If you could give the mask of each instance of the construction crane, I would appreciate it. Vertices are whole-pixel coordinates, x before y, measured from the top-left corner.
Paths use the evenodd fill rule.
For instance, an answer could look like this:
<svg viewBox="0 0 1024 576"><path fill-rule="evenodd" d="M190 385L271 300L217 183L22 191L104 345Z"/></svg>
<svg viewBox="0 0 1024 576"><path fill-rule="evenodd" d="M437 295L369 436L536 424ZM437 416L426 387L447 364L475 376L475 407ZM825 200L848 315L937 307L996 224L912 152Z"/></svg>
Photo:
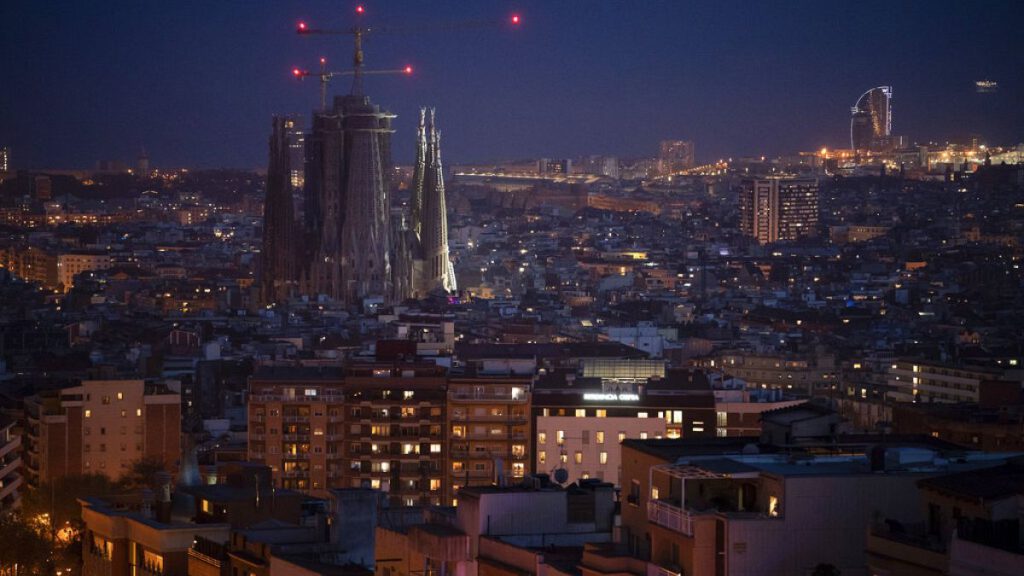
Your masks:
<svg viewBox="0 0 1024 576"><path fill-rule="evenodd" d="M348 76L355 75L355 70L335 71L328 71L326 68L326 58L320 57L320 70L316 72L305 70L298 68L293 68L292 75L301 80L307 77L318 77L320 85L320 107L321 111L326 111L327 87L330 81L337 76ZM361 74L368 75L404 74L407 75L412 75L413 69L411 65L408 65L403 68L397 69L371 70L362 70Z"/></svg>
<svg viewBox="0 0 1024 576"><path fill-rule="evenodd" d="M298 22L297 33L301 35L349 35L353 37L354 44L352 69L350 73L353 77L352 94L362 95L362 76L370 72L363 69L364 63L364 55L362 45L363 37L370 34L414 33L436 31L452 31L479 28L483 28L507 25L518 26L522 20L518 14L513 14L508 19L496 20L473 20L445 23L405 26L376 26L372 27L358 24L348 28L334 29L326 29L312 28L304 22ZM355 10L357 17L363 16L366 12L364 6L358 5Z"/></svg>

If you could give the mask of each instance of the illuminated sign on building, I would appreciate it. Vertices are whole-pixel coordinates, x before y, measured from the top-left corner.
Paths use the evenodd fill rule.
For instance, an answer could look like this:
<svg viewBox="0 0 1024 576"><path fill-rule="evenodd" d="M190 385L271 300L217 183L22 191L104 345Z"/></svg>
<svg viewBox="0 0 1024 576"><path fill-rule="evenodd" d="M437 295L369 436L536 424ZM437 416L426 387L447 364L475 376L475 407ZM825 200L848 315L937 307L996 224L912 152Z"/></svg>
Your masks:
<svg viewBox="0 0 1024 576"><path fill-rule="evenodd" d="M584 400L591 401L639 401L640 399L639 395L634 393L585 393L583 396Z"/></svg>

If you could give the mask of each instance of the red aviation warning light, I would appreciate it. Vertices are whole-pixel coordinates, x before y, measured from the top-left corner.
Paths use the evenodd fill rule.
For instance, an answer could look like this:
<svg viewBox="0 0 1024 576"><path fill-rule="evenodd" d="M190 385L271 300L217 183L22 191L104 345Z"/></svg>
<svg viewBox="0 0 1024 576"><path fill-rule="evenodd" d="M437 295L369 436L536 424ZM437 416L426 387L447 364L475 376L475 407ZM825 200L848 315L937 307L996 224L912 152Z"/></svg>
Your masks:
<svg viewBox="0 0 1024 576"><path fill-rule="evenodd" d="M511 18L511 23L514 25L518 25L520 22L520 17L518 14L514 14Z"/></svg>
<svg viewBox="0 0 1024 576"><path fill-rule="evenodd" d="M407 74L412 74L413 70L413 68L411 65L407 65L404 69L404 73Z"/></svg>
<svg viewBox="0 0 1024 576"><path fill-rule="evenodd" d="M357 14L363 14L365 10L363 5L358 5L355 10Z"/></svg>
<svg viewBox="0 0 1024 576"><path fill-rule="evenodd" d="M302 70L298 68L293 68L292 72L295 77L302 77L304 74Z"/></svg>
<svg viewBox="0 0 1024 576"><path fill-rule="evenodd" d="M307 30L307 24L304 22L300 21L297 25L297 29L300 34L306 32Z"/></svg>

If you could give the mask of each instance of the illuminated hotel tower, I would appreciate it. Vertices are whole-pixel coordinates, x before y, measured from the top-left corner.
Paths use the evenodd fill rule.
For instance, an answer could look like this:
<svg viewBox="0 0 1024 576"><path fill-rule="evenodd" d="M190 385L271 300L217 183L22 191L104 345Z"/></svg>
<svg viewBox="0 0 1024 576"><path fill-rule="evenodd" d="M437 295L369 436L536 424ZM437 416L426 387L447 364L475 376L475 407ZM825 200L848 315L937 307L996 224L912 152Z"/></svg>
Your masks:
<svg viewBox="0 0 1024 576"><path fill-rule="evenodd" d="M887 146L891 134L891 104L892 88L888 86L880 86L869 90L862 94L851 111L851 148L857 151L873 150Z"/></svg>

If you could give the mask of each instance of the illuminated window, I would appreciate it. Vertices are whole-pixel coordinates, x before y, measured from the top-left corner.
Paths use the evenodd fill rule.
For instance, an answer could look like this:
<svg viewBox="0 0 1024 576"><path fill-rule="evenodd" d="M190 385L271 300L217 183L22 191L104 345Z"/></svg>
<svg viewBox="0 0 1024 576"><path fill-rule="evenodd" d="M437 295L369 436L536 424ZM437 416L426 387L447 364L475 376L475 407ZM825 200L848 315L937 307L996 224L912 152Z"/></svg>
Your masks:
<svg viewBox="0 0 1024 576"><path fill-rule="evenodd" d="M651 498L652 500L656 500L658 499L660 494L659 489L657 486L652 486L651 489Z"/></svg>
<svg viewBox="0 0 1024 576"><path fill-rule="evenodd" d="M604 431L595 431L595 440L597 444L604 444L605 440L605 435Z"/></svg>
<svg viewBox="0 0 1024 576"><path fill-rule="evenodd" d="M522 478L525 474L525 467L524 463L520 462L515 462L512 466L512 476L518 478Z"/></svg>
<svg viewBox="0 0 1024 576"><path fill-rule="evenodd" d="M640 418L648 418L648 412L644 411L642 412L638 412L637 417Z"/></svg>
<svg viewBox="0 0 1024 576"><path fill-rule="evenodd" d="M91 418L91 410L87 409L84 412L84 414L85 418Z"/></svg>
<svg viewBox="0 0 1024 576"><path fill-rule="evenodd" d="M202 512L207 513L212 513L212 504L209 500L203 499L201 502L201 508Z"/></svg>
<svg viewBox="0 0 1024 576"><path fill-rule="evenodd" d="M618 434L618 442L621 443L626 437L626 433L620 431Z"/></svg>
<svg viewBox="0 0 1024 576"><path fill-rule="evenodd" d="M430 445L430 452L433 453L440 453L442 449L442 445L438 443L434 443Z"/></svg>
<svg viewBox="0 0 1024 576"><path fill-rule="evenodd" d="M563 430L558 430L556 434L556 440L558 445L560 445L564 444L565 439L565 435Z"/></svg>
<svg viewBox="0 0 1024 576"><path fill-rule="evenodd" d="M116 396L117 398L117 400L123 400L123 393L121 392L117 392Z"/></svg>
<svg viewBox="0 0 1024 576"><path fill-rule="evenodd" d="M546 432L541 431L543 432L538 432L538 444L546 444Z"/></svg>
<svg viewBox="0 0 1024 576"><path fill-rule="evenodd" d="M644 440L648 438L648 433L646 432L640 432L639 437L640 439Z"/></svg>
<svg viewBox="0 0 1024 576"><path fill-rule="evenodd" d="M408 400L413 398L414 396L414 391L403 391L403 399Z"/></svg>
<svg viewBox="0 0 1024 576"><path fill-rule="evenodd" d="M539 451L538 454L538 461L541 465L546 463L546 451Z"/></svg>
<svg viewBox="0 0 1024 576"><path fill-rule="evenodd" d="M586 417L586 409L576 409L575 412L575 417Z"/></svg>
<svg viewBox="0 0 1024 576"><path fill-rule="evenodd" d="M464 470L464 463L460 461L456 461L452 462L452 468L453 472L460 472Z"/></svg>
<svg viewBox="0 0 1024 576"><path fill-rule="evenodd" d="M583 453L580 451L576 451L574 455L574 462L577 464L582 464L583 458Z"/></svg>
<svg viewBox="0 0 1024 576"><path fill-rule="evenodd" d="M441 480L437 478L433 478L431 479L430 480L430 490L432 491L436 491L440 489L441 485Z"/></svg>
<svg viewBox="0 0 1024 576"><path fill-rule="evenodd" d="M599 463L602 464L607 464L608 458L608 453L605 451L603 451L599 453Z"/></svg>
<svg viewBox="0 0 1024 576"><path fill-rule="evenodd" d="M563 465L564 464L568 462L568 458L567 454L563 453L561 453L560 456L560 461Z"/></svg>
<svg viewBox="0 0 1024 576"><path fill-rule="evenodd" d="M769 496L769 508L768 512L769 516L773 517L777 517L779 514L778 506L780 502L776 496Z"/></svg>
<svg viewBox="0 0 1024 576"><path fill-rule="evenodd" d="M596 416L599 418L603 418L607 417L607 410L605 409L597 409L596 412Z"/></svg>

